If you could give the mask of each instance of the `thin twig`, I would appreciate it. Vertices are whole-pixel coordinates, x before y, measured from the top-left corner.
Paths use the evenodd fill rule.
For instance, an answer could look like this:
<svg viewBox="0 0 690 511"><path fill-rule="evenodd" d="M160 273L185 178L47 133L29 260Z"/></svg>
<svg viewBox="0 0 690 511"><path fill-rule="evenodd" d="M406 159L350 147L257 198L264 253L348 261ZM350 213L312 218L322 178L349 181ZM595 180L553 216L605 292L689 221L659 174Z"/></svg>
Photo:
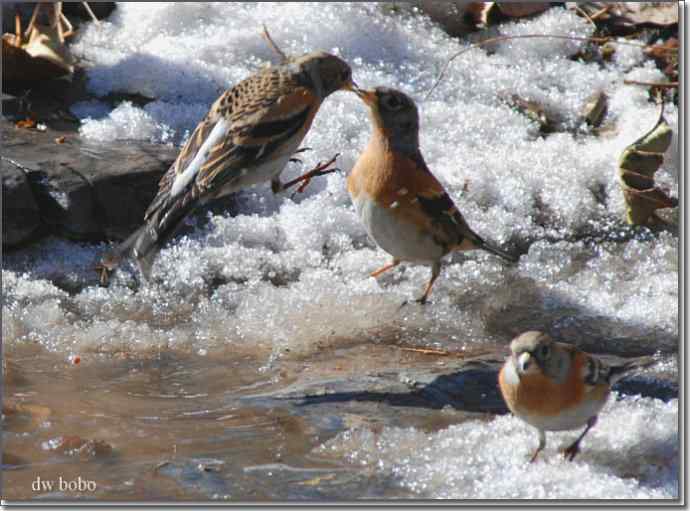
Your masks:
<svg viewBox="0 0 690 511"><path fill-rule="evenodd" d="M279 55L281 59L281 63L285 63L288 59L287 55L278 47L271 37L269 33L265 24L264 23L262 35L274 51Z"/></svg>
<svg viewBox="0 0 690 511"><path fill-rule="evenodd" d="M577 12L579 12L582 16L586 18L591 25L597 29L596 24L592 18L591 18L587 12L580 7L576 5L575 7Z"/></svg>
<svg viewBox="0 0 690 511"><path fill-rule="evenodd" d="M665 82L661 83L657 82L650 82L633 80L629 80L625 79L623 83L627 85L636 85L654 87L665 89L672 88L678 88L678 82Z"/></svg>
<svg viewBox="0 0 690 511"><path fill-rule="evenodd" d="M401 350L406 351L415 352L430 355L442 356L446 356L450 355L450 352L438 350L418 348L402 347Z"/></svg>
<svg viewBox="0 0 690 511"><path fill-rule="evenodd" d="M515 39L547 38L598 43L602 44L610 42L616 44L648 48L647 44L637 43L626 41L617 41L613 40L609 37L586 37L570 36L551 34L527 34L523 35L499 36L483 40L472 44L456 53L449 58L434 84L424 98L426 101L442 80L451 64L455 59L464 53L474 48L481 47L488 44Z"/></svg>
<svg viewBox="0 0 690 511"><path fill-rule="evenodd" d="M601 9L593 14L590 18L593 21L609 11L612 6L613 5L606 5Z"/></svg>

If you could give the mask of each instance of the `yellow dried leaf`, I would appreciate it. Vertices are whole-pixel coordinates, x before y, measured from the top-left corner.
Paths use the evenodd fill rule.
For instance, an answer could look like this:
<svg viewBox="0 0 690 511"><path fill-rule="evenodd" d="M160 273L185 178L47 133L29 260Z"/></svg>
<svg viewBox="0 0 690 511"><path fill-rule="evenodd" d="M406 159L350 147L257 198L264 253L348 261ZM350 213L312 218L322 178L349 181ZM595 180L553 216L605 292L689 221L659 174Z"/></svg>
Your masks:
<svg viewBox="0 0 690 511"><path fill-rule="evenodd" d="M667 195L667 193L655 186L654 176L663 162L663 155L669 147L672 139L673 132L663 116L663 103L658 121L652 129L633 143L624 149L619 160L619 178L626 204L628 223L635 225L645 225L653 223L659 219L654 212L659 209L677 206L678 200Z"/></svg>

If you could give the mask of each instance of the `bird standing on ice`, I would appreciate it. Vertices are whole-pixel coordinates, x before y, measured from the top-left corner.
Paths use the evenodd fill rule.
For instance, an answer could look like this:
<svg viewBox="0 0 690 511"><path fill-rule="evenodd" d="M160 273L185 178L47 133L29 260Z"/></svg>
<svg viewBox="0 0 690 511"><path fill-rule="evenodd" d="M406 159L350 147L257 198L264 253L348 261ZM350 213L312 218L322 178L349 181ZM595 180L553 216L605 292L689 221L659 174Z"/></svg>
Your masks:
<svg viewBox="0 0 690 511"><path fill-rule="evenodd" d="M370 141L356 163L348 179L348 190L357 212L369 235L379 247L392 255L393 261L370 274L375 277L405 261L432 265L431 277L422 295L416 301L422 304L426 302L441 269L441 259L450 252L483 249L512 262L516 260L513 256L487 243L470 228L450 197L428 168L419 149L419 115L414 101L403 92L385 87L378 87L372 90L356 90L357 95L369 106L373 126Z"/></svg>

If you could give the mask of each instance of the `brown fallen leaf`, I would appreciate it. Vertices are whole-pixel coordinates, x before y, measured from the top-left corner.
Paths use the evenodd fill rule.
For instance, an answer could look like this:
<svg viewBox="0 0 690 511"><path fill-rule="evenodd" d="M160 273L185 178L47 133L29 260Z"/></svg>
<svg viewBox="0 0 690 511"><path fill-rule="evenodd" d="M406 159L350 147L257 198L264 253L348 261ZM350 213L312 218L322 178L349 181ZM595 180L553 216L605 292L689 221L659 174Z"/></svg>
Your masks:
<svg viewBox="0 0 690 511"><path fill-rule="evenodd" d="M678 56L679 46L678 39L672 37L663 43L646 48L645 53L649 56L654 59L657 64L662 71L670 80L674 80L678 78Z"/></svg>
<svg viewBox="0 0 690 511"><path fill-rule="evenodd" d="M65 142L66 138L65 136L62 136L55 138L55 140L54 140L56 144L62 144ZM80 363L75 361L74 363Z"/></svg>
<svg viewBox="0 0 690 511"><path fill-rule="evenodd" d="M530 119L538 123L542 133L550 133L557 131L557 127L562 121L556 113L548 110L538 102L520 97L516 94L501 94L504 100L522 114L526 116Z"/></svg>
<svg viewBox="0 0 690 511"><path fill-rule="evenodd" d="M608 104L608 96L602 91L598 91L589 97L586 101L580 114L580 117L582 121L593 127L598 127L601 123L606 115Z"/></svg>
<svg viewBox="0 0 690 511"><path fill-rule="evenodd" d="M613 29L630 30L645 27L669 27L678 24L678 2L566 2L566 7L574 10L590 19L605 22Z"/></svg>
<svg viewBox="0 0 690 511"><path fill-rule="evenodd" d="M619 159L619 179L626 204L628 224L637 225L649 225L662 221L656 214L656 210L678 206L678 200L669 196L665 191L655 186L654 176L663 161L663 155L670 145L673 133L663 115L663 102L658 121L652 129L626 148Z"/></svg>
<svg viewBox="0 0 690 511"><path fill-rule="evenodd" d="M30 117L25 118L27 119L21 120L16 122L15 125L18 128L28 129L32 129L36 128L37 124L37 120Z"/></svg>

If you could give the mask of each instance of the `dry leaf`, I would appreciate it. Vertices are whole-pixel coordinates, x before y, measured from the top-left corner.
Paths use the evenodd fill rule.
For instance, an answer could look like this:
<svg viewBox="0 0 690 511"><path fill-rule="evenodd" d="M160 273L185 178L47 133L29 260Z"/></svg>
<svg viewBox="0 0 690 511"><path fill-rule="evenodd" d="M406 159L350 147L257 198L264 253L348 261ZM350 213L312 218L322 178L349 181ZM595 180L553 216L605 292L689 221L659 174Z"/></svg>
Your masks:
<svg viewBox="0 0 690 511"><path fill-rule="evenodd" d="M593 127L598 127L603 120L607 111L608 101L607 95L603 92L599 91L588 98L585 103L580 116L582 121Z"/></svg>
<svg viewBox="0 0 690 511"><path fill-rule="evenodd" d="M643 26L668 27L678 24L678 2L567 2L566 6L570 9L586 13L590 19L604 21L615 27L628 30L639 28Z"/></svg>
<svg viewBox="0 0 690 511"><path fill-rule="evenodd" d="M678 79L678 39L674 38L670 38L662 44L652 46L645 49L645 53L654 59L667 77L672 80Z"/></svg>
<svg viewBox="0 0 690 511"><path fill-rule="evenodd" d="M65 142L66 138L65 136L62 136L55 138L55 143L58 144L62 144ZM77 356L74 361L74 363L78 363L80 362L76 361L78 358Z"/></svg>
<svg viewBox="0 0 690 511"><path fill-rule="evenodd" d="M619 177L627 208L627 222L634 225L646 225L654 223L659 220L655 212L658 209L678 206L678 200L670 197L662 190L655 186L654 176L663 161L663 155L670 145L673 133L663 115L663 104L660 115L656 124L651 130L625 149L619 160Z"/></svg>
<svg viewBox="0 0 690 511"><path fill-rule="evenodd" d="M557 130L557 126L560 124L561 120L555 112L549 111L543 106L536 101L525 99L515 94L502 94L503 98L513 107L519 112L531 119L539 124L541 133L551 133Z"/></svg>
<svg viewBox="0 0 690 511"><path fill-rule="evenodd" d="M36 128L37 124L37 122L34 118L27 117L26 119L15 122L15 126L19 128L30 129Z"/></svg>

